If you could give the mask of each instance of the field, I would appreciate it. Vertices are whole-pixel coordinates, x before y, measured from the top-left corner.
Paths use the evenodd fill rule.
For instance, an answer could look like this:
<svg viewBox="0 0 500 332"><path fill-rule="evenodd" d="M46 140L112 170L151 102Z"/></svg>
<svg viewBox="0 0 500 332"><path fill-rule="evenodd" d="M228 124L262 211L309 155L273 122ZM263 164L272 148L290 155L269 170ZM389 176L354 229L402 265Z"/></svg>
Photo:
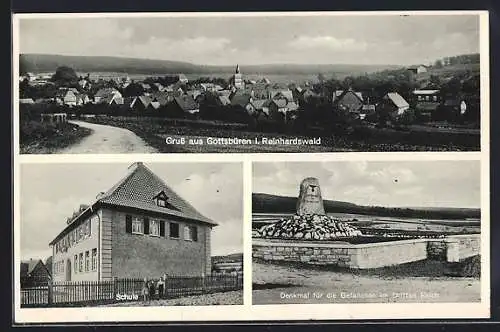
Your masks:
<svg viewBox="0 0 500 332"><path fill-rule="evenodd" d="M34 121L25 121L20 123L20 136L19 134L20 153L25 154L34 154L53 153L61 149L74 144L92 133L92 131L70 123L66 123L57 125L42 122L32 120Z"/></svg>
<svg viewBox="0 0 500 332"><path fill-rule="evenodd" d="M299 134L285 133L278 133L272 130L252 131L245 124L217 121L155 118L149 117L134 117L110 116L95 118L92 122L129 129L159 151L165 153L171 152L210 153L221 152L225 153L238 152L327 152L350 151L447 151L478 150L480 138L479 131L472 133L440 132L432 129L407 131L402 131L364 127L355 128L352 133L340 135L334 135L320 128L310 128L305 132ZM207 137L226 138L242 138L252 140L266 138L286 138L290 139L301 138L321 138L321 145L267 144L231 145L166 144L165 139L185 138L186 142L206 139Z"/></svg>

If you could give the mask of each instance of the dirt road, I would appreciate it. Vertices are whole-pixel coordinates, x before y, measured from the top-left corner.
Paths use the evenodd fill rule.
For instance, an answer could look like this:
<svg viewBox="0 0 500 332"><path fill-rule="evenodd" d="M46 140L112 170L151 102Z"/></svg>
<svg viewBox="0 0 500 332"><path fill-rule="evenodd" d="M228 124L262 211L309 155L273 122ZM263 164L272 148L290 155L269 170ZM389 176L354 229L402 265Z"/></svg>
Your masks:
<svg viewBox="0 0 500 332"><path fill-rule="evenodd" d="M60 150L59 153L71 154L84 153L140 153L157 153L156 149L148 145L139 137L132 132L126 129L105 125L96 124L80 121L69 121L72 123L79 125L79 126L91 129L93 133L78 143L67 148Z"/></svg>
<svg viewBox="0 0 500 332"><path fill-rule="evenodd" d="M326 271L322 271L256 263L253 262L253 304L261 304L324 303L374 303L413 302L480 302L480 280L472 278L455 278L449 277L431 278L419 277L385 278L374 276L361 276L350 273L345 273Z"/></svg>

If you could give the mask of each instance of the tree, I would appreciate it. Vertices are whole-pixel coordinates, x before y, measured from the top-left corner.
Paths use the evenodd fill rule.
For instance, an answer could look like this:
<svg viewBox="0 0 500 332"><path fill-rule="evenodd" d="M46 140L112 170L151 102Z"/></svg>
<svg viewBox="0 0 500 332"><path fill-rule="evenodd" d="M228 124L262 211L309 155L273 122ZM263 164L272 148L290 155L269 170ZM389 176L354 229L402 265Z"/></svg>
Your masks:
<svg viewBox="0 0 500 332"><path fill-rule="evenodd" d="M443 63L442 60L439 59L435 61L434 66L434 67L438 69L443 67Z"/></svg>
<svg viewBox="0 0 500 332"><path fill-rule="evenodd" d="M130 83L123 91L123 97L133 97L142 95L144 92L143 86L137 83Z"/></svg>
<svg viewBox="0 0 500 332"><path fill-rule="evenodd" d="M56 73L52 76L51 80L57 84L57 85L68 86L72 85L76 85L78 81L78 77L76 73L73 68L65 66L61 66L56 69Z"/></svg>

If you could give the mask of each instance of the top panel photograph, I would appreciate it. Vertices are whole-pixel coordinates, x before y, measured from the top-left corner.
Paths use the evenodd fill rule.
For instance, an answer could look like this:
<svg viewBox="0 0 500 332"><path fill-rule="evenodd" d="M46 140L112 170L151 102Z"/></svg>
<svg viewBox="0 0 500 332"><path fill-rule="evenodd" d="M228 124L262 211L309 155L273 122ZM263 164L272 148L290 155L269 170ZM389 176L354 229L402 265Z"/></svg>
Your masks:
<svg viewBox="0 0 500 332"><path fill-rule="evenodd" d="M481 51L488 42L479 26L487 26L487 13L469 12L370 13L362 12L288 13L267 13L45 14L21 14L13 16L14 128L20 154L181 153L282 153L410 151L481 151L481 121L487 114L481 111L480 76L489 77L480 66Z"/></svg>

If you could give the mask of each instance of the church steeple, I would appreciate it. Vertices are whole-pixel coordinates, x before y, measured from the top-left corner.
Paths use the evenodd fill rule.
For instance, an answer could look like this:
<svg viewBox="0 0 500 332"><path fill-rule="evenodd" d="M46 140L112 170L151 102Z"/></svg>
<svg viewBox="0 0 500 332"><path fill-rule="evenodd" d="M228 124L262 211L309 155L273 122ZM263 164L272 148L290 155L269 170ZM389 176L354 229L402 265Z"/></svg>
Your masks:
<svg viewBox="0 0 500 332"><path fill-rule="evenodd" d="M237 64L235 72L236 74L240 74L240 69L239 64Z"/></svg>

